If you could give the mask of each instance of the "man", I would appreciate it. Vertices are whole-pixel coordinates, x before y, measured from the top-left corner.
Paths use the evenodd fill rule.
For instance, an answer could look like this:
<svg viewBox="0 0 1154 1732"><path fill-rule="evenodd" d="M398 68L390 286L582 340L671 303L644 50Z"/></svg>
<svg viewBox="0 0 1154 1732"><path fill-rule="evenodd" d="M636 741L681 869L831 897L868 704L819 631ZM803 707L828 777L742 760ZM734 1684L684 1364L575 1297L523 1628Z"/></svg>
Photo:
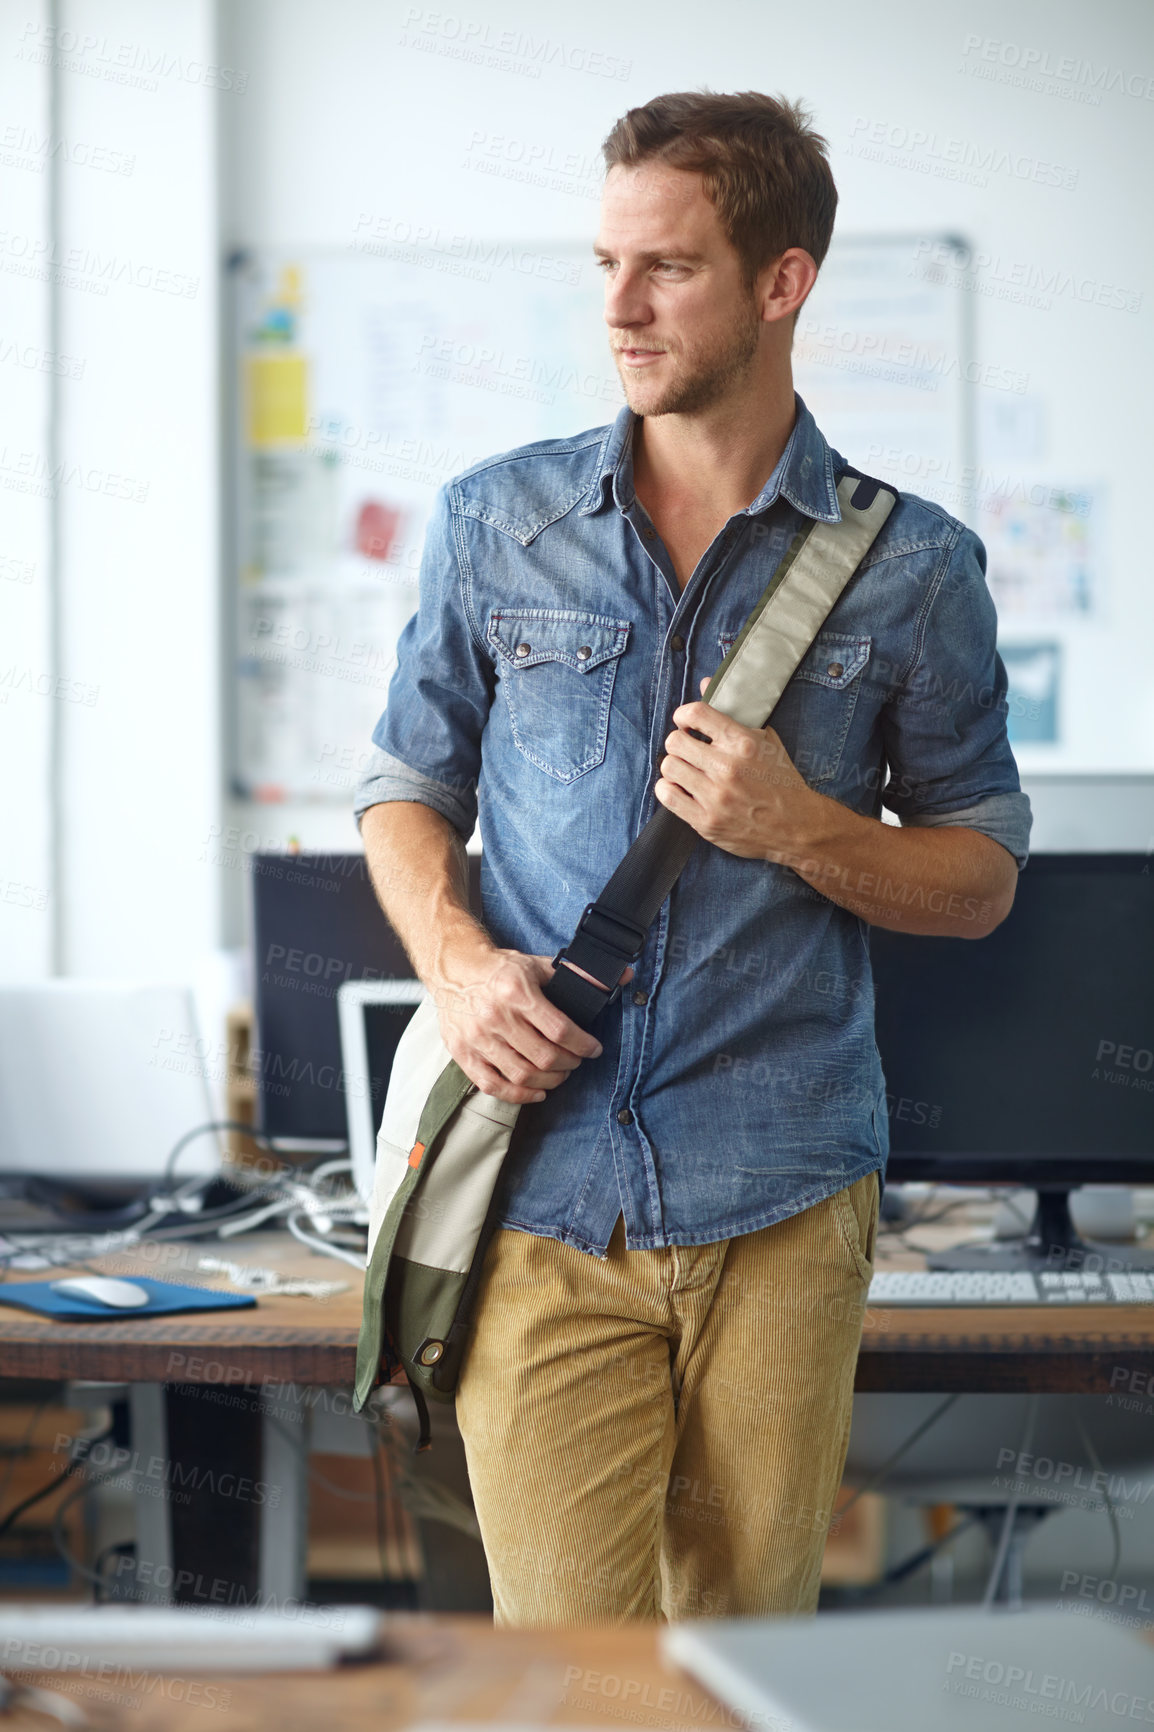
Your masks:
<svg viewBox="0 0 1154 1732"><path fill-rule="evenodd" d="M980 541L935 504L904 494L762 731L740 727L698 697L797 531L808 520L837 521L836 481L847 461L829 448L791 383L791 331L829 245L837 197L824 148L800 106L749 93L666 95L626 114L606 139L607 178L595 251L605 273L605 317L627 404L610 427L524 447L473 466L440 492L427 538L418 611L407 627L357 810L380 900L437 1003L445 1045L482 1092L524 1104L507 1160L456 1405L500 1624L812 1611L848 1438L854 1375L888 1145L884 1087L874 1036L867 925L978 939L1007 915L1027 852L1029 812L1005 733L1005 683ZM704 838L653 925L622 996L587 1034L544 999L551 960L660 800ZM480 809L484 924L467 912L464 845Z"/></svg>

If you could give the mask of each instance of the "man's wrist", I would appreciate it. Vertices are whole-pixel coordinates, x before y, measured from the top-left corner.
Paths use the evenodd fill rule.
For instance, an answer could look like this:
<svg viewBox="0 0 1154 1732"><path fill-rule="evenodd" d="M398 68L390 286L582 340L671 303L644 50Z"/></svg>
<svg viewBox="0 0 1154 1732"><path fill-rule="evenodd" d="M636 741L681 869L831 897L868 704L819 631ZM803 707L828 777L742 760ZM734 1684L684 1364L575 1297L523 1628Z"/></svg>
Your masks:
<svg viewBox="0 0 1154 1732"><path fill-rule="evenodd" d="M435 938L417 970L419 977L431 994L460 991L497 952L498 946L470 914L465 914L439 925Z"/></svg>
<svg viewBox="0 0 1154 1732"><path fill-rule="evenodd" d="M786 833L778 832L767 852L767 858L800 869L800 862L820 863L835 855L867 821L827 795L808 788L799 793L795 805L795 821Z"/></svg>

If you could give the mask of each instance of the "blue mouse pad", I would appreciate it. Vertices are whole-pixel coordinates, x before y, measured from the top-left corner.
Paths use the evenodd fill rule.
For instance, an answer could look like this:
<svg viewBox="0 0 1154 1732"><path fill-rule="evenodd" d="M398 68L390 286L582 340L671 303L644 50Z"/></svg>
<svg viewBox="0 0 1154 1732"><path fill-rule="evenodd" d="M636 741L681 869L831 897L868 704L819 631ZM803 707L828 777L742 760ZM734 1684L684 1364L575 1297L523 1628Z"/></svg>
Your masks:
<svg viewBox="0 0 1154 1732"><path fill-rule="evenodd" d="M133 1275L115 1277L128 1280L150 1293L149 1305L130 1308L111 1307L81 1298L54 1293L50 1282L0 1283L0 1305L9 1305L61 1320L124 1321L139 1317L224 1309L251 1308L257 1303L252 1295L221 1292L201 1287L180 1285Z"/></svg>

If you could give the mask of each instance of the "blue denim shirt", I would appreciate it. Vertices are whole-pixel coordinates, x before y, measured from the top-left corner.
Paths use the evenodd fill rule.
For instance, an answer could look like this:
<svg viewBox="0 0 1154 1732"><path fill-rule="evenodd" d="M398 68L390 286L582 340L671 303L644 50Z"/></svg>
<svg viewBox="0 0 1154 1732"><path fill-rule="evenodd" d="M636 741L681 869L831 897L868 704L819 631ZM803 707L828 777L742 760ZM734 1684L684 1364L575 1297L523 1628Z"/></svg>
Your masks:
<svg viewBox="0 0 1154 1732"><path fill-rule="evenodd" d="M655 809L653 790L674 708L699 696L804 520L837 521L836 481L845 465L798 396L794 427L780 461L756 499L726 522L682 593L671 560L632 486L632 412L623 407L612 426L518 448L472 466L440 490L426 539L418 609L404 629L371 764L357 790L356 814L383 800L420 800L445 815L467 839L480 816L483 922L498 945L553 956ZM884 1165L888 1152L886 1089L876 1044L867 924L781 865L739 858L702 841L653 925L630 984L595 1028L605 1050L520 1114L500 1183L501 1222L602 1255L621 1212L630 1249L704 1243L753 1231L802 1210ZM980 539L936 504L905 492L775 708L771 722L810 787L874 818L885 804L904 824L956 824L984 831L1025 864L1031 815L1006 735L1006 682ZM915 906L925 889L903 880L889 894Z"/></svg>

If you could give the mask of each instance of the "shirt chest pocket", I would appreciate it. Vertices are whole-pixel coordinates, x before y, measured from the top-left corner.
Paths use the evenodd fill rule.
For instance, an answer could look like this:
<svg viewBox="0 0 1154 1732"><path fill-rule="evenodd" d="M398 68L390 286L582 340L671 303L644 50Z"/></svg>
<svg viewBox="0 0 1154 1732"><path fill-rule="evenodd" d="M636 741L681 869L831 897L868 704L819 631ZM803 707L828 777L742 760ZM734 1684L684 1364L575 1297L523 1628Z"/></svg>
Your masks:
<svg viewBox="0 0 1154 1732"><path fill-rule="evenodd" d="M513 741L519 752L538 769L562 782L570 782L601 764L605 756L614 683L619 661L627 646L632 623L580 610L500 609L490 615L487 637L495 652L498 678Z"/></svg>
<svg viewBox="0 0 1154 1732"><path fill-rule="evenodd" d="M783 692L770 720L797 769L812 788L836 779L870 656L872 641L870 636L823 631L819 633ZM725 654L735 640L736 633L719 634L719 646Z"/></svg>

